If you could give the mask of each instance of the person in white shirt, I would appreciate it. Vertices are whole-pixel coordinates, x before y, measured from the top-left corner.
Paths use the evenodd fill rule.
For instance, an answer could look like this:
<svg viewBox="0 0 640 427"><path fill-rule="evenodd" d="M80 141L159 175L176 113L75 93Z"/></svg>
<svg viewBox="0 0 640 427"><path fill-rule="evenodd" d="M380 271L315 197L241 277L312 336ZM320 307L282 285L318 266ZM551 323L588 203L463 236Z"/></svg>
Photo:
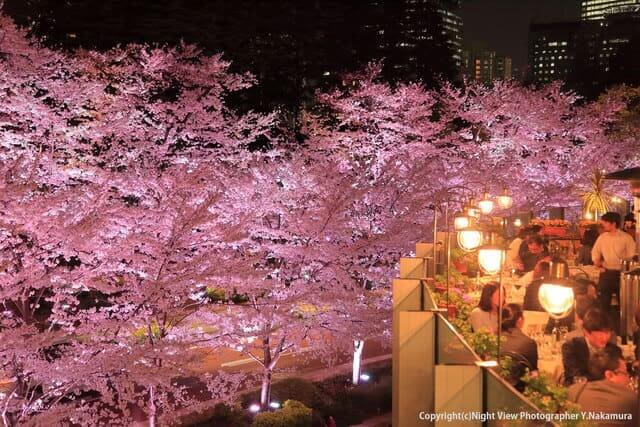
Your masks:
<svg viewBox="0 0 640 427"><path fill-rule="evenodd" d="M591 254L594 265L600 269L600 273L598 285L598 289L600 296L600 303L603 309L610 313L612 295L615 294L619 295L620 273L622 260L634 256L636 251L635 243L632 237L619 229L621 218L620 214L613 212L608 212L601 217L601 222L604 232L599 236L594 245Z"/></svg>
<svg viewBox="0 0 640 427"><path fill-rule="evenodd" d="M506 269L518 269L519 251L520 247L526 236L526 230L522 227L514 239L510 244L507 252L506 261L505 265Z"/></svg>

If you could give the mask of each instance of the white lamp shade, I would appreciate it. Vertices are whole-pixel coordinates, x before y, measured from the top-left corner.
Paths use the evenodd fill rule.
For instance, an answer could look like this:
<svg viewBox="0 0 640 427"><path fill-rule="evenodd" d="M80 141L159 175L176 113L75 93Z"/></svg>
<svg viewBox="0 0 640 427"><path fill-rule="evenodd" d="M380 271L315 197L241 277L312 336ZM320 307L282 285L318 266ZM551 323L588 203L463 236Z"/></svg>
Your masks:
<svg viewBox="0 0 640 427"><path fill-rule="evenodd" d="M514 226L519 227L522 225L522 221L518 218L517 217L514 221Z"/></svg>
<svg viewBox="0 0 640 427"><path fill-rule="evenodd" d="M478 216L479 218L479 209L471 207L467 209L467 212L468 216L477 218Z"/></svg>
<svg viewBox="0 0 640 427"><path fill-rule="evenodd" d="M470 221L469 217L465 216L456 216L454 220L454 227L456 231L461 230L470 226Z"/></svg>
<svg viewBox="0 0 640 427"><path fill-rule="evenodd" d="M500 208L505 210L511 208L513 204L513 200L511 196L507 195L500 195L502 196L498 196L497 201L498 199L498 204Z"/></svg>
<svg viewBox="0 0 640 427"><path fill-rule="evenodd" d="M492 211L494 206L494 202L492 200L488 199L484 199L479 202L478 203L478 208L479 206L481 212L486 215L490 214Z"/></svg>
<svg viewBox="0 0 640 427"><path fill-rule="evenodd" d="M480 247L478 254L478 259L479 265L483 271L487 274L492 275L499 273L502 267L503 263L505 257L504 252L505 251L498 247L489 246L491 247Z"/></svg>
<svg viewBox="0 0 640 427"><path fill-rule="evenodd" d="M553 319L559 319L567 316L573 307L575 298L572 287L549 283L543 283L539 289L538 297L542 306L549 314Z"/></svg>
<svg viewBox="0 0 640 427"><path fill-rule="evenodd" d="M457 232L457 239L459 247L463 250L469 252L473 251L479 247L482 242L482 234L480 231L472 229L464 229Z"/></svg>

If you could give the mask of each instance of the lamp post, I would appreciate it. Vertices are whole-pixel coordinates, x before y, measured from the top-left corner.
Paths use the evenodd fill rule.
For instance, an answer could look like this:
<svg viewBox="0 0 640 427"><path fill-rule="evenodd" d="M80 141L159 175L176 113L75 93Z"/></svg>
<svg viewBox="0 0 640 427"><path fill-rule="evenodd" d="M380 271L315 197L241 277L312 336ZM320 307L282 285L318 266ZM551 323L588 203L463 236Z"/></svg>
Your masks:
<svg viewBox="0 0 640 427"><path fill-rule="evenodd" d="M468 253L478 249L478 263L483 272L490 275L499 274L498 282L499 286L498 292L500 306L498 312L497 362L500 363L500 344L502 333L501 327L502 319L502 303L503 299L502 274L503 265L506 259L505 248L496 245L493 238L495 230L492 222L486 230L489 234L489 242L483 245L482 228L477 226L468 226L464 228L457 229L457 238L459 247ZM478 209L475 208L472 203L466 208L466 214L470 217L475 217L480 218L480 214L488 216L493 212L495 205L488 192L484 192L482 199L478 203ZM502 194L497 197L497 205L501 210L505 211L511 208L513 204L513 198L508 194L508 190L504 189ZM500 217L501 222L501 226L500 230L504 233L506 222L506 218Z"/></svg>

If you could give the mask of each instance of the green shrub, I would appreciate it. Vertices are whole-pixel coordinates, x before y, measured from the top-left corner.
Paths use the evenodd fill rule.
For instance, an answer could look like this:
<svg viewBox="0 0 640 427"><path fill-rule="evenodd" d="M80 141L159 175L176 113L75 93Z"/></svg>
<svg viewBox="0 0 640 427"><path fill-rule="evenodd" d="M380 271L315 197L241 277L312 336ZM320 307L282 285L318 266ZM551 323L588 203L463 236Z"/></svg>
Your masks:
<svg viewBox="0 0 640 427"><path fill-rule="evenodd" d="M287 400L294 399L311 408L320 409L330 403L330 396L325 395L313 382L299 378L287 378L276 382L272 386L271 393L271 397L273 401L283 402ZM259 391L257 391L243 396L243 406L247 406L252 403L259 400Z"/></svg>
<svg viewBox="0 0 640 427"><path fill-rule="evenodd" d="M311 427L312 423L312 410L300 402L293 400L287 400L284 404L283 408L274 412L267 412L261 413L256 416L252 425L254 427Z"/></svg>
<svg viewBox="0 0 640 427"><path fill-rule="evenodd" d="M206 422L193 425L193 427L217 426L234 427L246 427L251 425L251 415L240 408L228 406L222 403L218 403L214 408L214 411L211 417Z"/></svg>

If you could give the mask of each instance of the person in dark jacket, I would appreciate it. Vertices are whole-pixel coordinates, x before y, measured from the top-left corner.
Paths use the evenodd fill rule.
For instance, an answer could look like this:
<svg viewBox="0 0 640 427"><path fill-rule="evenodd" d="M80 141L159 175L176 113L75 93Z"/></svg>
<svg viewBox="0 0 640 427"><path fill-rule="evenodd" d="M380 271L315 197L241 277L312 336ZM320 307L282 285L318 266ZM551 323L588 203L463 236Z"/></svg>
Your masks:
<svg viewBox="0 0 640 427"><path fill-rule="evenodd" d="M597 425L601 427L615 426L620 427L638 427L636 408L637 410L637 395L629 386L629 374L620 348L613 344L607 344L605 348L595 351L591 356L589 363L590 381L572 385L568 391L568 400L580 405L582 411L593 413L615 414L623 419L613 421L601 420Z"/></svg>
<svg viewBox="0 0 640 427"><path fill-rule="evenodd" d="M531 311L545 311L539 301L539 289L542 284L544 277L548 277L550 270L550 265L548 261L542 261L538 263L533 271L533 281L526 288L523 304L524 310Z"/></svg>
<svg viewBox="0 0 640 427"><path fill-rule="evenodd" d="M592 249L599 235L598 231L596 227L589 227L585 232L581 240L581 246L579 250L575 260L577 265L593 265L591 254Z"/></svg>
<svg viewBox="0 0 640 427"><path fill-rule="evenodd" d="M533 270L538 262L542 259L549 256L548 251L545 246L544 241L540 235L531 235L524 243L528 249L524 253L520 253L518 259L515 263L519 271L525 273Z"/></svg>
<svg viewBox="0 0 640 427"><path fill-rule="evenodd" d="M517 354L522 356L528 361L532 371L537 370L538 356L537 343L531 338L523 333L521 329L524 323L524 314L522 308L519 304L510 303L505 306L502 311L502 328L505 339L502 349L505 352Z"/></svg>
<svg viewBox="0 0 640 427"><path fill-rule="evenodd" d="M583 328L584 336L571 339L566 341L562 346L562 360L564 368L564 379L565 385L572 385L578 377L589 378L588 364L590 356L595 351L604 348L609 341L613 333L611 321L606 313L601 308L592 308L584 315L583 322Z"/></svg>

